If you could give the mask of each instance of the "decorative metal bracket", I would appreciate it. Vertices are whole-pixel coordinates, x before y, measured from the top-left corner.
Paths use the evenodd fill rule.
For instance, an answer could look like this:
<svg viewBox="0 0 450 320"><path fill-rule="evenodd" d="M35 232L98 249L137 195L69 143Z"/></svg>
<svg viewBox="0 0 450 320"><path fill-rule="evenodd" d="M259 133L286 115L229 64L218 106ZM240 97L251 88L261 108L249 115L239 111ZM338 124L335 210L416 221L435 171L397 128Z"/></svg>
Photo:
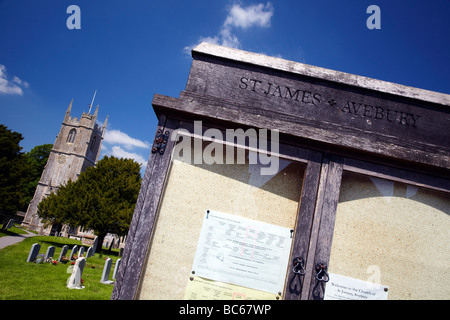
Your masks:
<svg viewBox="0 0 450 320"><path fill-rule="evenodd" d="M325 289L325 285L329 280L329 276L327 272L327 267L326 263L320 261L316 264L315 269L316 273L315 280L316 278L316 283L312 291L312 296L314 300L322 300L324 297Z"/></svg>
<svg viewBox="0 0 450 320"><path fill-rule="evenodd" d="M300 295L303 286L302 279L306 272L304 267L305 265L305 260L301 257L295 257L293 261L293 276L289 283L289 292L298 295ZM298 278L298 281L299 287L295 281L296 278Z"/></svg>
<svg viewBox="0 0 450 320"><path fill-rule="evenodd" d="M304 268L304 260L302 257L298 257L294 259L293 264L294 264L293 271L295 274L299 274L300 276L304 276L306 272Z"/></svg>
<svg viewBox="0 0 450 320"><path fill-rule="evenodd" d="M170 132L165 130L164 134L162 129L158 129L153 143L152 149L152 153L156 153L157 152L161 155L163 155L169 138Z"/></svg>
<svg viewBox="0 0 450 320"><path fill-rule="evenodd" d="M322 262L318 262L316 265L316 280L320 282L328 282L329 280L329 276L327 272L327 266L326 264Z"/></svg>

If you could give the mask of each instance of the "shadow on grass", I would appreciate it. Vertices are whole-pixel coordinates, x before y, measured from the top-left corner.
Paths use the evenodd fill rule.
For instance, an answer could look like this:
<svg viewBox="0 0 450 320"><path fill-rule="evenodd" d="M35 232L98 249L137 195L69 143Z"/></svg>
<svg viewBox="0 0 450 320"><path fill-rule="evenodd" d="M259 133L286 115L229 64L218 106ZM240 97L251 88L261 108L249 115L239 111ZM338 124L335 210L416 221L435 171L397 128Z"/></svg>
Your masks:
<svg viewBox="0 0 450 320"><path fill-rule="evenodd" d="M27 233L26 231L21 228L15 227L17 226L12 226L10 229L4 230L1 227L0 230L0 237L7 236L19 236L26 235Z"/></svg>
<svg viewBox="0 0 450 320"><path fill-rule="evenodd" d="M7 236L21 236L21 235L15 232L14 232L7 230L1 230L1 233Z"/></svg>

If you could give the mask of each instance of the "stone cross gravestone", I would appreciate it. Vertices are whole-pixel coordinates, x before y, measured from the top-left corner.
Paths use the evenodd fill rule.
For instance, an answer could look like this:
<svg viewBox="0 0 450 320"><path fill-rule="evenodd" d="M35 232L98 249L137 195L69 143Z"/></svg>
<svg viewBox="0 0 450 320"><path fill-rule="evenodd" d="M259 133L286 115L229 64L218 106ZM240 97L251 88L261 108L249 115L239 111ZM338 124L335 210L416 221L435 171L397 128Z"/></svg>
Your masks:
<svg viewBox="0 0 450 320"><path fill-rule="evenodd" d="M36 243L32 245L29 255L27 259L27 262L33 262L35 261L37 256L39 253L40 248L40 244Z"/></svg>
<svg viewBox="0 0 450 320"><path fill-rule="evenodd" d="M77 259L73 268L72 273L69 279L68 278L67 287L70 289L83 289L81 278L83 273L86 261L85 257L81 257Z"/></svg>
<svg viewBox="0 0 450 320"><path fill-rule="evenodd" d="M112 260L113 259L109 258L105 260L105 264L103 270L102 277L100 282L104 284L111 284L115 282L113 281L108 280L110 273L112 264Z"/></svg>
<svg viewBox="0 0 450 320"><path fill-rule="evenodd" d="M70 260L74 259L73 258L73 255L76 255L78 251L78 245L74 245L71 251L70 256Z"/></svg>
<svg viewBox="0 0 450 320"><path fill-rule="evenodd" d="M112 279L114 280L116 279L116 275L120 266L121 260L122 259L118 259L116 262L115 267L113 273Z"/></svg>
<svg viewBox="0 0 450 320"><path fill-rule="evenodd" d="M60 255L58 259L58 262L61 262L61 260L66 254L68 250L68 245L64 245L62 248Z"/></svg>
<svg viewBox="0 0 450 320"><path fill-rule="evenodd" d="M44 261L47 261L47 259L52 259L55 251L55 247L53 246L52 246L48 247L48 248L44 258Z"/></svg>

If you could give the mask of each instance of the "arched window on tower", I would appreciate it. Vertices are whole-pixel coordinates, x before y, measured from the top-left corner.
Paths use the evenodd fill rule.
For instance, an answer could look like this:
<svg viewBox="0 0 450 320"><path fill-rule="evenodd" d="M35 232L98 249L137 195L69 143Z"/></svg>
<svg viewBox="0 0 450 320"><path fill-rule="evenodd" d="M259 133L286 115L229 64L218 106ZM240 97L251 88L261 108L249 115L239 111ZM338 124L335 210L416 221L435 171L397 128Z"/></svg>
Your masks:
<svg viewBox="0 0 450 320"><path fill-rule="evenodd" d="M71 129L67 138L66 144L67 143L74 143L76 135L76 131L75 129Z"/></svg>

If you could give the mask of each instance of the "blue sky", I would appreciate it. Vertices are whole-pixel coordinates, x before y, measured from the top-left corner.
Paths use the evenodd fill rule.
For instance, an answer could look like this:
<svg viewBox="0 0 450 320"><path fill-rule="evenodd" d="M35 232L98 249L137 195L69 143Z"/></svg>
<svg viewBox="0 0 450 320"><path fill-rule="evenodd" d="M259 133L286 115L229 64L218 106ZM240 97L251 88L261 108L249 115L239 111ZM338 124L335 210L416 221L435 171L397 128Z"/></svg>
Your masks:
<svg viewBox="0 0 450 320"><path fill-rule="evenodd" d="M203 40L335 70L450 94L450 0L409 1L405 0L387 1L331 1L234 1L230 0L198 1L156 1L132 0L128 1L78 0L0 0L0 123L23 135L22 147L25 152L37 145L54 142L69 103L73 97L72 116L77 117L88 110L95 90L97 90L94 105L99 105L99 121L103 122L109 115L107 136L103 143L102 154L131 157L145 164L150 153L150 147L156 127L156 118L150 104L155 93L176 97L184 90L191 63L189 49ZM366 26L368 6L375 4L381 9L381 30L369 30ZM81 11L81 29L69 30L66 25L68 6L77 4Z"/></svg>

